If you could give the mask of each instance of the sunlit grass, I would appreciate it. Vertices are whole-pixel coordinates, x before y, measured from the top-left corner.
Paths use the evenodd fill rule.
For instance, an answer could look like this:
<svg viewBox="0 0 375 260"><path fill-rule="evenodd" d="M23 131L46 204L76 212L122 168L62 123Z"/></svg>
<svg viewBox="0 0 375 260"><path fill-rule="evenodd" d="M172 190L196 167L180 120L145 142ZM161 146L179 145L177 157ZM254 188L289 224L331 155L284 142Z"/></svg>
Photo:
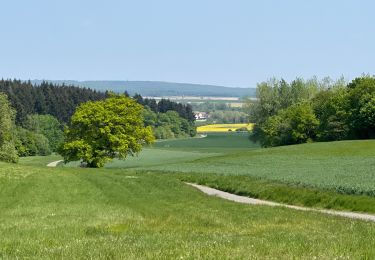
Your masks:
<svg viewBox="0 0 375 260"><path fill-rule="evenodd" d="M346 194L363 194L375 196L375 140L366 140L364 141L348 141L306 144L263 149L257 149L228 153L223 155L200 159L183 163L173 164L168 164L152 167L153 170L173 172L196 173L211 173L215 174L248 176L267 180L276 181L286 184L296 185L302 187L309 187L333 191Z"/></svg>
<svg viewBox="0 0 375 260"><path fill-rule="evenodd" d="M113 169L49 168L28 165L16 165L1 163L0 178L0 258L13 258L53 259L57 258L76 259L100 258L131 259L185 258L194 259L201 258L230 259L266 258L270 259L313 258L375 258L375 224L314 213L294 211L290 209L243 205L208 196L170 176L157 174L137 173L131 170Z"/></svg>

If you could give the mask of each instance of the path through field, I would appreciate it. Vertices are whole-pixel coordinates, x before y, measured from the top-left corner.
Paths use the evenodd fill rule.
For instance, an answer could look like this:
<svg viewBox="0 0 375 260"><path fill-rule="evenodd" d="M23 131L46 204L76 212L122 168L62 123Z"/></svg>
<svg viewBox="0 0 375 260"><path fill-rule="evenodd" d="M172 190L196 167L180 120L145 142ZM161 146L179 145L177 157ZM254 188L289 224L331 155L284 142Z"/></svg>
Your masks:
<svg viewBox="0 0 375 260"><path fill-rule="evenodd" d="M339 216L355 219L358 219L368 221L375 222L375 215L342 211L329 210L308 208L306 207L296 206L279 203L251 198L245 196L241 196L222 191L205 186L189 183L185 183L196 188L206 194L212 196L216 196L228 200L240 203L256 205L263 205L284 207L304 211L310 211Z"/></svg>
<svg viewBox="0 0 375 260"><path fill-rule="evenodd" d="M58 160L53 162L52 162L48 164L47 163L47 167L56 167L59 163L63 161L64 160Z"/></svg>
<svg viewBox="0 0 375 260"><path fill-rule="evenodd" d="M233 194L215 189L206 186L190 183L185 183L196 188L206 194L212 196L216 196L228 200L244 204L261 205L275 206L284 207L297 210L306 211L310 211L339 216L348 218L357 219L368 221L375 222L375 215L360 213L341 211L332 210L318 209L311 208L278 203L270 201L262 200L251 198L245 196L241 196ZM55 167L64 160L58 160L47 164L47 167Z"/></svg>

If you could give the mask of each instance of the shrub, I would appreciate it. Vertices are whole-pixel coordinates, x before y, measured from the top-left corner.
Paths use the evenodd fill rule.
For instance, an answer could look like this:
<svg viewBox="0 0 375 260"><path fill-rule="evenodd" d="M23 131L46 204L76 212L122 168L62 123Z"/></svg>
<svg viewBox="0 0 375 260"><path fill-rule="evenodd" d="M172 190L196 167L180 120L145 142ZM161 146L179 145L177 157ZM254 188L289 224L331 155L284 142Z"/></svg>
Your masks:
<svg viewBox="0 0 375 260"><path fill-rule="evenodd" d="M311 106L308 102L302 102L291 106L284 110L280 110L276 115L269 117L263 125L256 128L253 134L256 134L261 143L261 145L266 147L275 146L304 143L313 140L316 135L317 126L319 125L319 121L316 117Z"/></svg>

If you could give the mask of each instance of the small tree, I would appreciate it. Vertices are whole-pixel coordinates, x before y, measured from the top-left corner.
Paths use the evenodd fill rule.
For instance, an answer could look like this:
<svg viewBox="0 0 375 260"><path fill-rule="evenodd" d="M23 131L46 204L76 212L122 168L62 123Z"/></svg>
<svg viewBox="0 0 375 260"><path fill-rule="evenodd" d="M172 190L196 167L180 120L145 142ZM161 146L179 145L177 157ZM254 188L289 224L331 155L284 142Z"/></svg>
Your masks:
<svg viewBox="0 0 375 260"><path fill-rule="evenodd" d="M128 155L132 156L140 152L143 144L152 143L154 140L151 127L144 127L144 124L142 115L143 107L130 98L125 96L113 96L105 100L101 101L83 103L77 109L71 119L71 124L65 129L65 142L59 151L64 157L65 162L81 160L89 167L103 167L106 162L110 161L114 158L125 159Z"/></svg>

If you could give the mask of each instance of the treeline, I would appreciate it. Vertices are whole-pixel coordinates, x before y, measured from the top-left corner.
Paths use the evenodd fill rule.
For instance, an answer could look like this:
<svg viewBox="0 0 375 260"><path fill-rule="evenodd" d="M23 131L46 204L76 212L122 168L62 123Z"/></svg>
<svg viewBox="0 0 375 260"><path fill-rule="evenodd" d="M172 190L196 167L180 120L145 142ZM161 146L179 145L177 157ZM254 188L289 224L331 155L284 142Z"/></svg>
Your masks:
<svg viewBox="0 0 375 260"><path fill-rule="evenodd" d="M156 139L166 139L188 137L192 137L196 135L196 128L194 122L190 122L186 119L181 117L176 111L170 110L164 113L155 113L147 106L143 113L145 126L151 126L153 132Z"/></svg>
<svg viewBox="0 0 375 260"><path fill-rule="evenodd" d="M15 117L16 113L15 109L11 107L6 94L0 92L0 161L17 162L19 156L49 155L52 152L56 152L59 146L63 141L63 132L61 123L54 117L50 115L39 115L35 114L27 116L23 127L15 125Z"/></svg>
<svg viewBox="0 0 375 260"><path fill-rule="evenodd" d="M195 118L191 105L174 102L167 99L161 99L158 103L155 99L143 98L141 95L137 94L132 97L140 104L146 107L146 106L152 111L156 113L165 113L168 111L176 111L180 117L184 118L190 122L194 122Z"/></svg>
<svg viewBox="0 0 375 260"><path fill-rule="evenodd" d="M48 114L54 116L62 123L68 123L76 108L80 104L84 102L101 100L109 97L109 91L101 92L87 88L83 88L64 84L59 85L48 82L41 82L40 85L33 85L30 81L26 82L18 80L6 80L2 79L0 82L0 91L7 95L12 107L16 109L16 125L23 125L27 118L27 115L34 114ZM151 110L156 113L164 113L171 110L177 112L181 117L186 119L192 123L195 119L191 106L178 103L165 99L158 102L153 99L145 99L137 93L133 98L141 105L150 107Z"/></svg>
<svg viewBox="0 0 375 260"><path fill-rule="evenodd" d="M209 113L209 117L206 121L205 123L208 124L214 123L223 124L231 124L244 123L248 123L248 116L246 113L239 111L226 111L218 110Z"/></svg>
<svg viewBox="0 0 375 260"><path fill-rule="evenodd" d="M257 101L248 102L247 106L250 112L250 120L256 124L249 138L265 147L304 143L312 141L330 141L350 139L362 139L375 138L375 76L363 76L355 79L348 84L342 79L335 81L328 79L320 81L316 79L305 80L297 79L289 83L284 80L277 81L275 79L259 84L257 90Z"/></svg>
<svg viewBox="0 0 375 260"><path fill-rule="evenodd" d="M63 123L67 123L74 112L75 108L81 103L89 101L101 100L108 96L108 92L100 92L90 89L64 85L57 85L43 81L40 85L35 86L29 82L25 82L18 80L1 80L0 82L0 91L7 95L12 107L16 110L16 116L15 120L17 125L23 125L27 119L27 115L34 114L48 114L53 116Z"/></svg>
<svg viewBox="0 0 375 260"><path fill-rule="evenodd" d="M11 161L16 161L19 156L47 155L57 151L63 140L63 134L64 126L69 124L70 119L78 105L85 102L102 100L112 95L108 92L99 92L90 89L64 85L57 85L47 82L43 82L36 87L29 82L25 82L18 80L0 80L0 160ZM147 123L145 120L146 126L152 126L156 138L174 138L195 135L194 115L190 106L180 104L167 100L162 100L158 103L152 99L143 99L139 94L133 97L140 104L145 106L145 113L148 117Z"/></svg>
<svg viewBox="0 0 375 260"><path fill-rule="evenodd" d="M167 99L162 99L158 102L154 99L144 98L137 93L133 98L140 104L144 106L145 110L143 114L145 122L145 126L151 126L153 130L154 135L156 139L166 139L186 137L191 137L196 135L195 118L192 108L189 104L183 104L174 102Z"/></svg>

